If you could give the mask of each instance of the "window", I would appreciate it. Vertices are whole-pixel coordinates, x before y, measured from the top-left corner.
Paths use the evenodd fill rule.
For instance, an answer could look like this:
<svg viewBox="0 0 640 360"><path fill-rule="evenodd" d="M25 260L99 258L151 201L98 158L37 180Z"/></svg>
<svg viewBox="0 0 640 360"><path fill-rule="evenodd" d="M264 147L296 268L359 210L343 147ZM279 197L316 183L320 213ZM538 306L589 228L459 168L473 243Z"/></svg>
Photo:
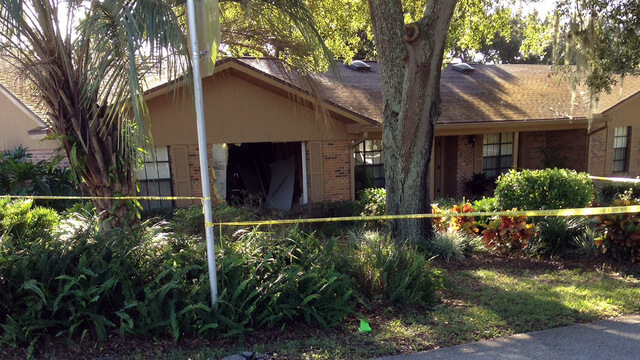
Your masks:
<svg viewBox="0 0 640 360"><path fill-rule="evenodd" d="M354 153L355 159L356 187L356 191L366 188L375 187L385 187L382 142L382 140L377 140L365 140L357 145Z"/></svg>
<svg viewBox="0 0 640 360"><path fill-rule="evenodd" d="M141 169L135 169L135 176L138 182L139 188L138 196L173 196L171 180L170 164L168 151L168 147L156 147L155 151L150 151L145 155L144 164ZM144 210L158 209L173 208L173 202L169 200L142 200L140 202Z"/></svg>
<svg viewBox="0 0 640 360"><path fill-rule="evenodd" d="M513 133L494 133L492 134L485 134L483 141L483 171L490 177L496 177L512 168L513 162Z"/></svg>
<svg viewBox="0 0 640 360"><path fill-rule="evenodd" d="M628 164L630 137L630 127L615 127L614 132L614 143L613 166L613 172L623 172L628 170Z"/></svg>

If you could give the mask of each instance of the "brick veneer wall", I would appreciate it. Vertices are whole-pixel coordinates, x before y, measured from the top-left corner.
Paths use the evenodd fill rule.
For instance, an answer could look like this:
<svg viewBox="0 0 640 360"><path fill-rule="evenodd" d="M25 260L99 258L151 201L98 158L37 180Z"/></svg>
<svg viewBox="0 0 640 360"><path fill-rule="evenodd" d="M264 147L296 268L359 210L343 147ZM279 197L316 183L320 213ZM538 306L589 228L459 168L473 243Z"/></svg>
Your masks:
<svg viewBox="0 0 640 360"><path fill-rule="evenodd" d="M574 130L552 131L546 131L546 148L547 164L575 170L579 172L586 172L588 169L588 135L586 129L578 129Z"/></svg>
<svg viewBox="0 0 640 360"><path fill-rule="evenodd" d="M538 132L521 132L519 138L520 146L518 168L537 169L544 168L545 164L555 162L557 166L582 171L587 171L588 145L587 129L581 130L546 131ZM474 144L470 144L467 136L458 136L457 149L456 192L455 196L459 197L468 195L466 189L465 182L473 176L475 151ZM604 144L594 149L592 140L591 158L600 158L604 164ZM602 134L602 141L606 140ZM593 152L600 152L597 156Z"/></svg>
<svg viewBox="0 0 640 360"><path fill-rule="evenodd" d="M605 163L607 136L607 132L607 130L596 132L589 137L589 157L588 172L593 175L597 175L601 176L605 175ZM640 157L637 158L640 160Z"/></svg>
<svg viewBox="0 0 640 360"><path fill-rule="evenodd" d="M573 169L580 172L587 171L588 145L587 130L576 130L547 131L543 132L524 132L520 133L520 147L518 169L541 169L547 166Z"/></svg>
<svg viewBox="0 0 640 360"><path fill-rule="evenodd" d="M187 148L188 155L189 175L191 186L191 196L197 197L202 196L202 187L199 157L199 150L197 145L188 145ZM212 160L212 144L207 145L208 158ZM213 205L217 205L215 198L211 200ZM172 178L175 179L174 169L172 167ZM194 205L197 205L201 202L197 201L194 201ZM213 195L213 187L211 187L211 191ZM174 187L174 193L177 191Z"/></svg>
<svg viewBox="0 0 640 360"><path fill-rule="evenodd" d="M475 157L475 149L474 144L470 144L467 136L457 136L457 156L456 185L456 196L458 197L466 195L466 189L465 182L473 176Z"/></svg>
<svg viewBox="0 0 640 360"><path fill-rule="evenodd" d="M322 141L323 176L323 196L324 200L335 201L351 200L351 158L353 154L350 140L342 141Z"/></svg>
<svg viewBox="0 0 640 360"><path fill-rule="evenodd" d="M518 169L540 169L544 168L546 148L547 148L546 133L541 131L539 132L521 132L519 136L519 150Z"/></svg>
<svg viewBox="0 0 640 360"><path fill-rule="evenodd" d="M49 161L53 158L59 154L63 156L63 157L59 164L60 167L69 167L70 164L67 158L63 152L58 152L58 150L44 150L30 149L27 151L31 156L30 161L34 163L41 161Z"/></svg>

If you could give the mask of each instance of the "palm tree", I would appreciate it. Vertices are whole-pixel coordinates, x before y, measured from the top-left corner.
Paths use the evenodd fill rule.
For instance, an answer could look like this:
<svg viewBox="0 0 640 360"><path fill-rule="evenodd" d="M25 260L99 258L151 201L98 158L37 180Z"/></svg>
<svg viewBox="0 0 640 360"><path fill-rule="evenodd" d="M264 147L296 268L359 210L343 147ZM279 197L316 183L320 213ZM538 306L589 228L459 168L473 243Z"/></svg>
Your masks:
<svg viewBox="0 0 640 360"><path fill-rule="evenodd" d="M143 79L160 61L169 64L168 69L179 69L178 64L186 64L178 58L186 54L186 39L172 6L165 0L113 0L93 1L71 0L3 0L0 4L0 43L2 53L36 89L47 112L48 124L61 143L72 165L73 172L84 181L91 196L97 197L132 196L136 194L136 185L132 169L139 156L137 149L147 141L148 127L147 111L143 97ZM135 220L137 212L133 202L105 199L93 200L104 229L122 226Z"/></svg>

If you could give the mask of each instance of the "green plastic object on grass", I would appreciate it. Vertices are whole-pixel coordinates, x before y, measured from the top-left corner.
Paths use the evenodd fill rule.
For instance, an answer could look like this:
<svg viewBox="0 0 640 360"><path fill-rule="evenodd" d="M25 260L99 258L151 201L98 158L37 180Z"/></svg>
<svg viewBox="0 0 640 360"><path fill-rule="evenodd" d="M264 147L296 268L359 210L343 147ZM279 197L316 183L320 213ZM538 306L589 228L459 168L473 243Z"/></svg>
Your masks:
<svg viewBox="0 0 640 360"><path fill-rule="evenodd" d="M361 319L360 324L360 332L371 332L372 330L367 320L363 319Z"/></svg>

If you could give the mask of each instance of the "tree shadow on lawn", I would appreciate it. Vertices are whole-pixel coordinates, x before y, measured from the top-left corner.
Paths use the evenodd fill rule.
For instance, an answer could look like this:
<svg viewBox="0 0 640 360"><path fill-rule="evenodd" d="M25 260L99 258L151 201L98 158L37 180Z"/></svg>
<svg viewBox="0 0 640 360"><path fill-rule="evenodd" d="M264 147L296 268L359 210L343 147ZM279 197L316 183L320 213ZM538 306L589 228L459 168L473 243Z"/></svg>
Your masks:
<svg viewBox="0 0 640 360"><path fill-rule="evenodd" d="M556 263L519 258L517 266L506 266L505 262L499 261L492 266L470 268L452 271L445 275L447 288L442 292L442 302L432 311L426 312L414 309L406 309L400 314L387 314L382 318L393 317L403 325L392 326L381 321L376 337L386 347L391 340L395 340L395 349L404 352L419 351L519 333L529 332L592 321L605 316L638 311L639 305L634 299L640 298L640 285L638 281L630 281L611 273L590 271Z"/></svg>

